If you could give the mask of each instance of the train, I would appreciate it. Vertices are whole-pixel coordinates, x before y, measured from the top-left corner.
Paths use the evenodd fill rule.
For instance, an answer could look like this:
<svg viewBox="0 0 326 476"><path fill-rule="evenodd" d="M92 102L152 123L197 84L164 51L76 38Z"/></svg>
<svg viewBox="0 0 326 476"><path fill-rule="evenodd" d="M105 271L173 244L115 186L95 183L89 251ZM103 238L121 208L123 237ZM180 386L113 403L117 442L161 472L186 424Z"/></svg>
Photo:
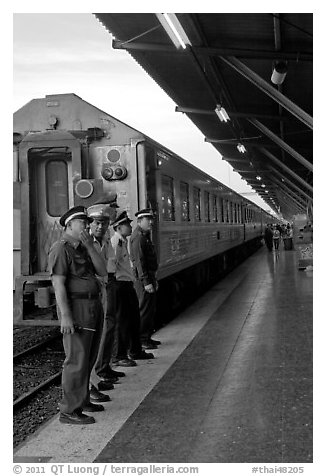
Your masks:
<svg viewBox="0 0 326 476"><path fill-rule="evenodd" d="M151 138L92 105L74 93L49 95L32 100L14 113L13 126L14 246L14 325L58 325L55 312L50 312L55 306L53 289L47 267L48 254L52 245L62 234L59 217L68 209L76 205L90 206L109 191L116 192L119 209L126 210L136 226L135 211L149 207L154 211L156 218L152 236L159 262L158 279L160 283L161 302L167 314L185 298L229 269L260 246L266 223L277 220L258 206L202 171ZM31 306L41 311L32 317L28 311Z"/></svg>

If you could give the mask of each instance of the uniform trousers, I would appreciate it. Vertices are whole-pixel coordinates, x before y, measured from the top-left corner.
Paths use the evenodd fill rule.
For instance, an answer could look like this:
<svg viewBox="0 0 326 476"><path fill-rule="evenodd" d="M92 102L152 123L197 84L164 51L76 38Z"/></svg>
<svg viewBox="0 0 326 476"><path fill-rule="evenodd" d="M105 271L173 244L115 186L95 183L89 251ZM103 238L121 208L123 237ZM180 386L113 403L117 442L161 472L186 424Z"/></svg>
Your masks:
<svg viewBox="0 0 326 476"><path fill-rule="evenodd" d="M113 360L121 360L126 359L128 355L128 351L132 354L141 354L142 348L140 338L140 320L138 298L132 281L117 281L116 284L117 294L116 309L117 321L115 345Z"/></svg>
<svg viewBox="0 0 326 476"><path fill-rule="evenodd" d="M113 349L115 338L115 331L117 319L116 318L116 281L114 276L109 276L106 288L106 306L104 306L105 312L102 335L99 348L97 360L95 366L95 371L98 376L104 378L109 377L111 370L110 363L113 353Z"/></svg>
<svg viewBox="0 0 326 476"><path fill-rule="evenodd" d="M77 410L82 410L84 406L89 403L89 388L90 374L97 357L103 322L103 309L100 299L73 299L71 302L73 321L76 327L74 334L63 334L63 344L66 357L63 364L62 381L62 399L59 405L60 411L66 413L72 413ZM94 329L94 331L85 329L83 328Z"/></svg>
<svg viewBox="0 0 326 476"><path fill-rule="evenodd" d="M156 290L154 293L150 293L146 292L142 283L138 280L136 280L135 285L136 292L138 297L139 304L140 318L140 332L141 342L144 343L148 342L154 332L157 295Z"/></svg>

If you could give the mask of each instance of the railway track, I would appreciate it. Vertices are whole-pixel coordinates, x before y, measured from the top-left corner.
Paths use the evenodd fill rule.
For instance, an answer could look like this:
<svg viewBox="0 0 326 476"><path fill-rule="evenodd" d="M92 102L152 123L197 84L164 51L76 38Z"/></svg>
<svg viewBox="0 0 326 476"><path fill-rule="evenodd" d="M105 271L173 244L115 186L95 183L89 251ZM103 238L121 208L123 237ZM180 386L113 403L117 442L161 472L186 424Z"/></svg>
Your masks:
<svg viewBox="0 0 326 476"><path fill-rule="evenodd" d="M57 341L60 336L60 333L59 335L55 335L48 338L41 342L39 342L29 347L28 348L14 354L13 359L14 364L18 362L21 359L31 354L36 353L41 350L45 348L49 345L56 341Z"/></svg>
<svg viewBox="0 0 326 476"><path fill-rule="evenodd" d="M48 388L52 385L57 383L61 380L62 371L59 371L38 385L22 395L15 400L14 400L13 404L13 408L14 412L21 408L29 403L31 399L38 395L40 391L44 390Z"/></svg>
<svg viewBox="0 0 326 476"><path fill-rule="evenodd" d="M14 413L19 409L26 405L41 392L46 389L59 382L62 374L62 365L64 358L64 353L61 340L60 335L56 335L34 345L14 355L14 396L13 407Z"/></svg>

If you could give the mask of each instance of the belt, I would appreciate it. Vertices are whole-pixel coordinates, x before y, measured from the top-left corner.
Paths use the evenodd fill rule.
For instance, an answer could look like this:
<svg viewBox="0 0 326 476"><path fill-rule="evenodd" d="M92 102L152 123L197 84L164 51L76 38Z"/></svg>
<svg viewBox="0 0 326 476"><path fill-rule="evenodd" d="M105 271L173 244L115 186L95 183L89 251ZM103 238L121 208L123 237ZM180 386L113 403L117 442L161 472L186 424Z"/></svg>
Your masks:
<svg viewBox="0 0 326 476"><path fill-rule="evenodd" d="M73 292L69 294L69 297L72 299L99 299L99 294L97 293L85 292L83 293Z"/></svg>

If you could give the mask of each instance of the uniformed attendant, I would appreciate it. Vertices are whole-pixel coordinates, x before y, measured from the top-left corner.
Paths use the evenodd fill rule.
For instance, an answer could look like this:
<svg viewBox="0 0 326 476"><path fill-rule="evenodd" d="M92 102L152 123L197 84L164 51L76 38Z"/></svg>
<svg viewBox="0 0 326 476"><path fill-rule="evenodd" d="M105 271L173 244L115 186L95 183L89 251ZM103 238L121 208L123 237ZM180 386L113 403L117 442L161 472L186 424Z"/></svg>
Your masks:
<svg viewBox="0 0 326 476"><path fill-rule="evenodd" d="M63 337L63 343L66 356L63 366L62 379L63 396L59 405L60 411L60 422L74 424L88 424L96 422L94 418L84 414L83 410L87 412L104 411L104 406L90 403L89 387L90 373L97 356L103 321L103 310L101 302L99 284L96 275L105 276L107 271L104 261L95 249L92 238L87 231L89 220L84 207L76 206L67 211L60 219L60 224L65 228L62 238L53 245L49 254L49 268L55 293L59 320Z"/></svg>
<svg viewBox="0 0 326 476"><path fill-rule="evenodd" d="M131 367L136 365L135 360L139 360L154 359L154 354L143 351L140 337L140 318L138 298L133 284L135 280L131 265L127 237L131 235L132 229L130 224L132 220L129 219L126 211L122 211L116 219L112 226L115 231L114 235L111 239L116 258L116 264L117 314L117 319L115 349L112 361L119 366Z"/></svg>
<svg viewBox="0 0 326 476"><path fill-rule="evenodd" d="M154 331L154 321L156 310L156 294L158 287L158 283L156 277L158 266L157 256L150 235L153 226L154 218L153 211L149 209L141 209L135 215L137 218L137 226L133 232L130 239L130 250L131 258L136 279L135 284L135 288L138 296L140 313L140 332L142 345L144 349L155 349L161 342L151 338Z"/></svg>
<svg viewBox="0 0 326 476"><path fill-rule="evenodd" d="M107 269L107 274L102 283L103 289L103 297L102 302L104 310L104 320L102 336L97 359L94 370L100 380L97 385L100 390L109 390L115 387L112 385L117 381L119 377L123 377L125 374L112 369L110 365L113 349L115 336L116 318L116 302L115 255L110 240L110 234L108 230L109 223L115 220L118 206L116 202L118 195L114 192L109 192L87 209L87 215L93 220L90 225L90 233L93 237L94 241L94 245L105 261ZM95 385L91 385L91 400L95 402L106 401L106 396L97 391Z"/></svg>

